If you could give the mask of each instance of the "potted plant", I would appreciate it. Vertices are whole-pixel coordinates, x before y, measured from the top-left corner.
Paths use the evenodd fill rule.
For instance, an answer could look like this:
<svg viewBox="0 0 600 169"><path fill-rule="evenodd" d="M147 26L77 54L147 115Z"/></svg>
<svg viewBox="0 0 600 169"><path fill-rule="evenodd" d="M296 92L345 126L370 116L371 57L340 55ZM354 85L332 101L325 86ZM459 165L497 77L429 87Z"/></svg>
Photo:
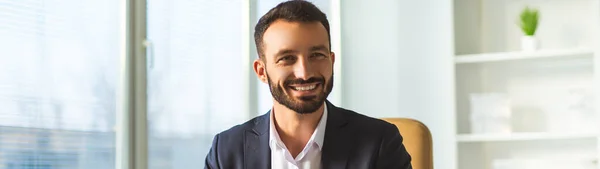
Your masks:
<svg viewBox="0 0 600 169"><path fill-rule="evenodd" d="M538 27L539 17L539 10L532 8L526 7L521 11L520 16L520 23L519 25L521 29L524 34L522 38L521 39L521 45L522 49L526 51L530 51L537 50L539 47L539 42L535 36L536 31Z"/></svg>

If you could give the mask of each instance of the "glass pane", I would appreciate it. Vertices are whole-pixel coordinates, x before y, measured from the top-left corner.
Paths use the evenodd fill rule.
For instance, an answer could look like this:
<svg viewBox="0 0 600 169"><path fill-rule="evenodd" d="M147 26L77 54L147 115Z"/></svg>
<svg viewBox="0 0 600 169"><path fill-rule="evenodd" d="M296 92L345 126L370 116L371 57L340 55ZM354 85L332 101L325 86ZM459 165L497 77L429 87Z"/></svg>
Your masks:
<svg viewBox="0 0 600 169"><path fill-rule="evenodd" d="M0 6L0 169L109 169L115 167L115 133L113 129L115 122L115 89L118 68L119 46L119 2L115 0L89 0L84 2L79 0L1 0Z"/></svg>
<svg viewBox="0 0 600 169"><path fill-rule="evenodd" d="M203 168L205 157L210 147L215 134L248 119L250 113L244 105L248 102L244 95L248 87L243 85L247 79L247 72L243 69L250 64L242 58L248 54L243 53L243 45L248 42L243 41L243 11L244 1L238 0L175 0L171 1L157 0L149 0L147 4L148 28L148 37L153 45L148 52L154 66L148 69L148 82L149 168L154 169L187 169L191 166Z"/></svg>

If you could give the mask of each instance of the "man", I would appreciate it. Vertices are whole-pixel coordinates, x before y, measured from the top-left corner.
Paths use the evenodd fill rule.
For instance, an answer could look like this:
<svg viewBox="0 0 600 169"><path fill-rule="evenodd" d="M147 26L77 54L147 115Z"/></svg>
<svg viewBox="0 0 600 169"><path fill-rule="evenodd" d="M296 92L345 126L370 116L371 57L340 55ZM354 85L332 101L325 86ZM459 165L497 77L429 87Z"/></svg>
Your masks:
<svg viewBox="0 0 600 169"><path fill-rule="evenodd" d="M335 55L330 49L330 29L325 14L309 2L296 0L281 3L260 18L256 26L254 36L259 58L252 64L256 74L261 81L269 85L273 100L272 110L267 113L215 135L211 149L206 158L206 168L215 169L264 169L268 168L281 169L321 169L341 169L345 168L358 169L376 168L381 169L411 169L411 158L402 143L403 139L395 126L384 121L362 115L352 111L336 107L326 100L333 87L333 67Z"/></svg>

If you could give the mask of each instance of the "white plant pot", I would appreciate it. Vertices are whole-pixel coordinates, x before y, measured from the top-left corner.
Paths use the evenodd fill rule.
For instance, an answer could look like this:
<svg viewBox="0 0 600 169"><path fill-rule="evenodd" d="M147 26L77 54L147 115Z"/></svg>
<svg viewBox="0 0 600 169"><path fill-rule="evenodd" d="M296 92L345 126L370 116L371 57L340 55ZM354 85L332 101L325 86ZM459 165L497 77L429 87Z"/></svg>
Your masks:
<svg viewBox="0 0 600 169"><path fill-rule="evenodd" d="M533 36L523 36L521 39L521 49L525 51L533 51L538 50L540 46L539 42L537 38Z"/></svg>

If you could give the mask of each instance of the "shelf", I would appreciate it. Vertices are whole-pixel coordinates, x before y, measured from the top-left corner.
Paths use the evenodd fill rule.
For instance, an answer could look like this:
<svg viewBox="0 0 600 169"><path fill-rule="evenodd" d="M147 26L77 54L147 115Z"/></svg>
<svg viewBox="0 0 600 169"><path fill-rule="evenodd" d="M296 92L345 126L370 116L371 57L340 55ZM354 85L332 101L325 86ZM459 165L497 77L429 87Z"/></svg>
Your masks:
<svg viewBox="0 0 600 169"><path fill-rule="evenodd" d="M496 134L461 134L457 135L457 142L485 142L508 141L524 141L545 140L549 140L570 139L593 139L599 137L600 135L593 133L572 133L574 134L566 133L544 133L536 132L528 133L522 132L524 133L518 133Z"/></svg>
<svg viewBox="0 0 600 169"><path fill-rule="evenodd" d="M507 52L497 53L472 54L466 55L459 55L455 57L455 63L459 64L466 63L474 63L493 62L500 61L519 60L540 58L563 57L589 56L593 56L594 51L586 48L577 48L575 49L555 49L553 50L547 49L536 51L530 51L532 52L524 51Z"/></svg>

